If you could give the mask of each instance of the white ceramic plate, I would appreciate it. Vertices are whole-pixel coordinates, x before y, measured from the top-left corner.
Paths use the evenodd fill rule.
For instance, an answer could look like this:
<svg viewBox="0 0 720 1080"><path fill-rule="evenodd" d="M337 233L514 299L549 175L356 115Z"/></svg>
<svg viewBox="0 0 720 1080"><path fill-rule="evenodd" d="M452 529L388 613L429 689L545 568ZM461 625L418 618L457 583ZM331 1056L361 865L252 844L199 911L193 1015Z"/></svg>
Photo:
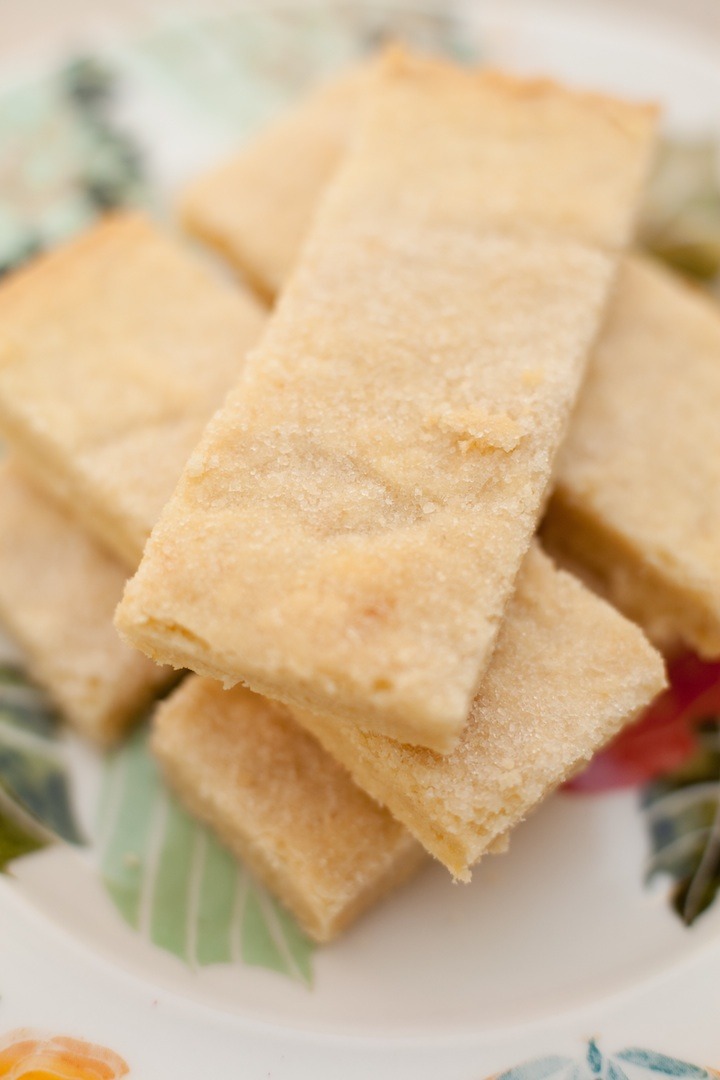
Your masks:
<svg viewBox="0 0 720 1080"><path fill-rule="evenodd" d="M108 766L69 736L42 747L42 732L24 750L50 757L87 847L51 846L13 862L0 883L0 1046L18 1043L17 1029L33 1028L36 1056L45 1042L45 1076L108 1077L124 1074L120 1061L98 1050L46 1042L65 1035L113 1049L137 1080L219 1078L311 1080L478 1080L525 1063L518 1078L702 1076L720 1064L720 901L687 929L668 904L668 880L645 885L648 819L634 790L592 795L558 794L515 835L509 855L484 862L470 887L453 886L441 867L431 867L334 945L309 954L278 921L277 910L242 874L224 880L236 907L224 946L198 936L196 870L209 873L208 839L198 834L185 837L195 860L176 890L185 905L162 949L153 921L160 871L128 849L119 868L143 875L128 926L128 902L108 880L108 843L124 800L139 798L130 762L121 756ZM313 74L344 62L386 29L517 70L544 72L581 84L664 102L670 129L689 135L720 135L720 60L710 41L677 24L648 16L500 4L443 15L338 7L287 15L263 9L215 20L180 18L131 42L103 44L95 56L115 86L111 102L92 92L96 70L86 64L61 78L39 71L7 90L0 104L0 144L12 169L0 174L0 257L9 261L33 245L52 242L79 227L106 201L133 193L156 200L239 142L244 134L297 92ZM155 863L174 812L157 792L149 793L155 816ZM267 939L259 943L240 910L251 891ZM20 1063L6 1073L0 1048L0 1076L26 1076ZM94 808L103 789L105 809L100 825ZM74 169L75 189L62 180Z"/></svg>

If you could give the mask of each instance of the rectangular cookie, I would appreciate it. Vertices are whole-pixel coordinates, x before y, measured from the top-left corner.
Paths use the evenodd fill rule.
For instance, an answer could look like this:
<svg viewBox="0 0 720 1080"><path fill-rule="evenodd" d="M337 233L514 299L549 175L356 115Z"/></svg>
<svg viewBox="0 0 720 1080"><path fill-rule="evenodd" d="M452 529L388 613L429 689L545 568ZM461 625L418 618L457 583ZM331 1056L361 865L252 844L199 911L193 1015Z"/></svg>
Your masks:
<svg viewBox="0 0 720 1080"><path fill-rule="evenodd" d="M391 737L447 752L455 745L491 654L507 600L537 523L555 457L612 282L621 245L628 240L652 142L655 111L541 82L517 80L392 53L373 82L355 141L323 201L299 264L238 384L209 426L157 528L119 610L119 626L128 639L155 658L255 690L290 704L346 719Z"/></svg>
<svg viewBox="0 0 720 1080"><path fill-rule="evenodd" d="M384 894L410 876L426 859L423 849L391 815L355 785L344 768L338 764L278 706L240 687L226 692L217 682L190 677L158 708L154 721L152 746L167 779L192 812L216 830L221 839L291 911L308 934L318 942L326 942L337 935Z"/></svg>
<svg viewBox="0 0 720 1080"><path fill-rule="evenodd" d="M646 629L653 639L669 649L683 643L706 657L720 656L720 566L712 557L718 528L706 495L716 488L714 441L720 364L720 319L716 306L646 260L633 256L620 274L613 301L597 345L559 468L557 489L544 525L546 542L559 557ZM183 205L186 227L252 276L264 263L263 239L274 247L273 279L275 292L290 273L322 189L341 160L356 120L362 85L349 82L335 94L328 90L312 95L230 161L188 188ZM280 214L272 197L252 198L251 180L264 192L273 192L273 178L291 177L299 145L303 146L303 185L300 199L283 198ZM677 423L675 392L681 384L687 396L685 421ZM662 468L657 467L659 447L668 454ZM697 422L703 426L703 438L695 438ZM244 211L248 202L254 210L251 219ZM632 466L626 457L631 438Z"/></svg>
<svg viewBox="0 0 720 1080"><path fill-rule="evenodd" d="M190 678L161 710L156 724L154 747L171 780L192 810L217 828L234 852L247 861L298 916L312 937L327 941L383 894L422 864L422 849L391 817L358 789L348 775L280 709L245 691L224 692L219 685ZM111 623L126 573L69 518L22 477L18 469L5 462L0 467L0 615L26 648L35 675L80 733L103 745L121 734L177 673L156 665L121 642Z"/></svg>
<svg viewBox="0 0 720 1080"><path fill-rule="evenodd" d="M666 648L683 644L710 658L720 657L720 452L720 312L717 303L658 265L638 256L626 259L601 337L595 350L567 440L558 459L555 488L543 529L546 542L558 555L583 568L603 593Z"/></svg>
<svg viewBox="0 0 720 1080"><path fill-rule="evenodd" d="M292 714L348 770L359 785L382 803L460 880L470 880L470 868L545 797L586 763L603 745L646 706L665 684L663 662L639 629L567 573L557 570L536 545L532 547L520 572L517 591L510 602L490 668L473 705L459 744L449 756L406 745L334 720L293 709Z"/></svg>
<svg viewBox="0 0 720 1080"><path fill-rule="evenodd" d="M247 862L296 915L311 936L322 942L336 935L384 894L410 876L425 861L422 849L391 816L357 788L348 775L281 708L240 689L227 693L218 685L190 677L160 710L155 726L154 748L171 782L198 816L215 826L230 848ZM178 673L159 667L120 641L111 620L125 580L125 571L45 496L35 491L16 468L5 462L0 467L0 617L26 648L33 672L78 732L103 745L121 735Z"/></svg>
<svg viewBox="0 0 720 1080"><path fill-rule="evenodd" d="M157 666L121 641L111 621L126 579L126 571L45 496L35 491L13 464L5 460L0 466L0 619L24 650L32 674L47 691L72 726L97 743L106 744L123 734L154 698L178 677L172 669Z"/></svg>
<svg viewBox="0 0 720 1080"><path fill-rule="evenodd" d="M177 481L180 463L188 457L210 415L240 371L247 348L257 340L266 315L252 296L218 278L186 247L137 214L124 213L110 218L70 243L12 275L0 289L0 429L40 485L73 512L119 559L136 568L148 533Z"/></svg>
<svg viewBox="0 0 720 1080"><path fill-rule="evenodd" d="M370 78L371 66L351 70L315 90L262 131L229 160L192 182L183 192L177 209L185 229L217 250L264 298L273 298L281 289L306 232L320 194L339 164L353 128L363 92Z"/></svg>

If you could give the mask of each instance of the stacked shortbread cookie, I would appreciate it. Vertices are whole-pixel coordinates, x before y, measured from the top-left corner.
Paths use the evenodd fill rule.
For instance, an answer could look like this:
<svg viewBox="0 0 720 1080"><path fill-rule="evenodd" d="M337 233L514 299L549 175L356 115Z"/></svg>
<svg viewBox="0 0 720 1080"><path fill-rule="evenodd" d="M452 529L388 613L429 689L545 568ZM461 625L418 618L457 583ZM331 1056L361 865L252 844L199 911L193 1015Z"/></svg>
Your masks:
<svg viewBox="0 0 720 1080"><path fill-rule="evenodd" d="M703 512L670 468L658 479L651 468L653 427L631 385L645 376L655 294L668 322L662 381L647 379L647 396L667 393L684 340L705 347L696 364L701 396L713 393L710 357L720 317L667 275L626 254L653 145L654 110L545 82L472 71L395 50L323 88L182 197L185 227L222 252L260 295L216 277L187 246L136 215L120 215L14 276L0 292L0 430L15 454L0 480L0 613L27 649L37 675L78 728L101 740L117 735L179 667L195 671L155 712L153 747L172 787L265 880L316 940L328 940L431 853L463 881L484 853L504 849L510 829L649 703L664 684L663 661L639 629L544 554L533 537L552 490L546 533L554 548L601 576L609 595L651 631L714 649L713 564L708 543L683 543ZM669 506L677 483L683 510L665 529L645 529L630 487L645 492L654 481ZM116 619L124 639L169 668L156 668L112 634L110 612L134 570ZM52 564L48 586L26 602L39 563Z"/></svg>

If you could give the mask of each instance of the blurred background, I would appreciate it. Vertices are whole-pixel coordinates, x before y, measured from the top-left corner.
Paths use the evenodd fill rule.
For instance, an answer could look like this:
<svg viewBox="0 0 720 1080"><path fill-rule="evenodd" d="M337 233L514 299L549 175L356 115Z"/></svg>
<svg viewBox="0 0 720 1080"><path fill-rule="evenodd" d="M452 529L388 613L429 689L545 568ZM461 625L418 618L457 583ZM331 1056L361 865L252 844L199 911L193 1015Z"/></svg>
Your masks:
<svg viewBox="0 0 720 1080"><path fill-rule="evenodd" d="M484 62L523 72L548 72L566 81L665 104L664 129L670 138L649 197L642 238L661 257L708 283L717 282L720 265L720 205L718 159L720 108L716 90L720 56L720 0L311 0L0 0L0 274L74 234L107 210L136 203L167 217L174 192L193 176L234 151L253 132L311 84L389 38L401 38L422 49L440 50L467 62Z"/></svg>
<svg viewBox="0 0 720 1080"><path fill-rule="evenodd" d="M51 0L0 0L0 60L59 46L70 47L97 34L104 34L118 28L133 29L161 16L179 12L208 12L212 10L229 10L243 5L241 0L179 0ZM404 2L407 7L464 8L498 9L508 14L513 8L544 7L575 12L582 7L617 9L625 14L675 20L687 27L694 26L699 32L717 36L716 44L720 52L720 3L716 0L551 0L550 4L542 0L465 0L460 4L439 0L434 5L425 0L421 5ZM294 7L316 6L304 0L295 0ZM370 7L379 5L369 0L359 0L359 4ZM259 0L259 7L275 6L265 0ZM403 0L396 0L393 6L403 6Z"/></svg>

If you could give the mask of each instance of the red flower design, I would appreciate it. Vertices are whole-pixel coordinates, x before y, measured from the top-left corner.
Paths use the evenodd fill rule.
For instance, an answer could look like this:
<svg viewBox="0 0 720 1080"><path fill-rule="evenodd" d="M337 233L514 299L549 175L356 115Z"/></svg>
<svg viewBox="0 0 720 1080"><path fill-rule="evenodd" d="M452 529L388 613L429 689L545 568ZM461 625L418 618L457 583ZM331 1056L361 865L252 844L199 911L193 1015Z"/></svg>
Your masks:
<svg viewBox="0 0 720 1080"><path fill-rule="evenodd" d="M638 786L676 768L692 755L696 747L695 728L699 720L720 714L720 663L704 662L693 654L684 654L668 661L669 688L658 697L637 722L627 728L603 751L595 756L587 769L565 785L564 791L591 793Z"/></svg>

